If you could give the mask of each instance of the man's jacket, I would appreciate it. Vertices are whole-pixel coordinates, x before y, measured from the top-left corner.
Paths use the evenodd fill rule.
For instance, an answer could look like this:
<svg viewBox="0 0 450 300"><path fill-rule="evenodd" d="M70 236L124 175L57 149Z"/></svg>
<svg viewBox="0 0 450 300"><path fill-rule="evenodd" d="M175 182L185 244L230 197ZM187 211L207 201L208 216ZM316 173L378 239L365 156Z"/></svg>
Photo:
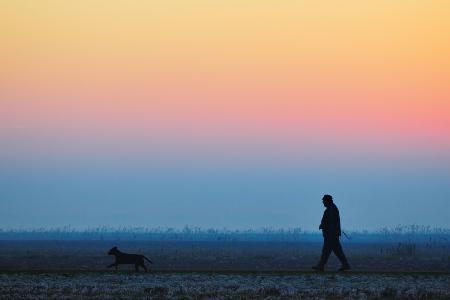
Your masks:
<svg viewBox="0 0 450 300"><path fill-rule="evenodd" d="M323 236L332 238L333 237L337 237L341 235L340 218L338 209L334 203L333 203L329 206L328 206L324 212L321 222L320 229L322 229Z"/></svg>

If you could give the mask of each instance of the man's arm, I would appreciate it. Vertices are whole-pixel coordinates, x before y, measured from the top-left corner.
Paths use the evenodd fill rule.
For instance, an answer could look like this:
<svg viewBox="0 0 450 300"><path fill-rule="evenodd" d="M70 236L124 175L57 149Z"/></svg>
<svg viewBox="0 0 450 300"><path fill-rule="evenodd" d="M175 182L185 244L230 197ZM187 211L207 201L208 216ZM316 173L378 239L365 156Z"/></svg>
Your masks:
<svg viewBox="0 0 450 300"><path fill-rule="evenodd" d="M323 214L323 215L320 226L319 227L320 230L325 230L328 222L327 211L329 209L326 209Z"/></svg>
<svg viewBox="0 0 450 300"><path fill-rule="evenodd" d="M338 208L337 210L337 230L338 236L341 236L341 231L340 220L340 216Z"/></svg>

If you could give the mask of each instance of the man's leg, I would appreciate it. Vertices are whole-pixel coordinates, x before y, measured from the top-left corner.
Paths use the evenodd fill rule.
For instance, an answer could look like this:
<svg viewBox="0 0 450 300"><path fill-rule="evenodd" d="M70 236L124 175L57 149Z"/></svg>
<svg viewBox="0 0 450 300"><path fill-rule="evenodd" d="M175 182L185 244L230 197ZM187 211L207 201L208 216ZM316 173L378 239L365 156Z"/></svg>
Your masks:
<svg viewBox="0 0 450 300"><path fill-rule="evenodd" d="M314 269L323 269L325 265L327 262L332 250L332 244L331 244L329 239L324 237L324 242L323 244L321 257L320 261L316 267L318 267Z"/></svg>
<svg viewBox="0 0 450 300"><path fill-rule="evenodd" d="M344 253L338 237L333 241L332 248L333 251L340 261L342 265L341 269L339 270L345 270L350 269L350 266Z"/></svg>

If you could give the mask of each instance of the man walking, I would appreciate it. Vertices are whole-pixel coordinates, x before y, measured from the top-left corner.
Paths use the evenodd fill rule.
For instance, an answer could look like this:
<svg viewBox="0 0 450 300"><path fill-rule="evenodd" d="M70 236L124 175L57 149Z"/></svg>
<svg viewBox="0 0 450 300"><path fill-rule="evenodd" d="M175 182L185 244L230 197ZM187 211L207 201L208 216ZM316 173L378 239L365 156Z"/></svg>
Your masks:
<svg viewBox="0 0 450 300"><path fill-rule="evenodd" d="M312 269L319 271L324 271L324 267L332 251L333 251L340 261L342 265L339 269L339 271L343 271L350 270L350 266L343 251L340 243L339 238L341 234L340 221L339 211L334 203L331 195L324 195L322 199L323 204L326 208L323 215L319 229L321 228L324 239L321 258L319 263Z"/></svg>

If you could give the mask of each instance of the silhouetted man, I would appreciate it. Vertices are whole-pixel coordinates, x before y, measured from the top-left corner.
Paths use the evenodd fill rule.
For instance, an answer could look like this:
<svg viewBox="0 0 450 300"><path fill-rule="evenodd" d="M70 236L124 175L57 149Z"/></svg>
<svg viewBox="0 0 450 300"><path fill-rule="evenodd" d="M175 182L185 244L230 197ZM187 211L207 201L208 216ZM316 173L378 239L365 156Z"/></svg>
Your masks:
<svg viewBox="0 0 450 300"><path fill-rule="evenodd" d="M320 262L312 269L319 271L324 271L324 267L327 262L330 255L332 250L340 261L342 265L338 271L343 271L350 270L350 266L343 251L340 243L339 238L341 234L340 221L339 211L335 204L333 203L333 199L331 195L324 195L322 199L323 203L326 208L323 215L319 229L321 229L323 234L324 240Z"/></svg>

